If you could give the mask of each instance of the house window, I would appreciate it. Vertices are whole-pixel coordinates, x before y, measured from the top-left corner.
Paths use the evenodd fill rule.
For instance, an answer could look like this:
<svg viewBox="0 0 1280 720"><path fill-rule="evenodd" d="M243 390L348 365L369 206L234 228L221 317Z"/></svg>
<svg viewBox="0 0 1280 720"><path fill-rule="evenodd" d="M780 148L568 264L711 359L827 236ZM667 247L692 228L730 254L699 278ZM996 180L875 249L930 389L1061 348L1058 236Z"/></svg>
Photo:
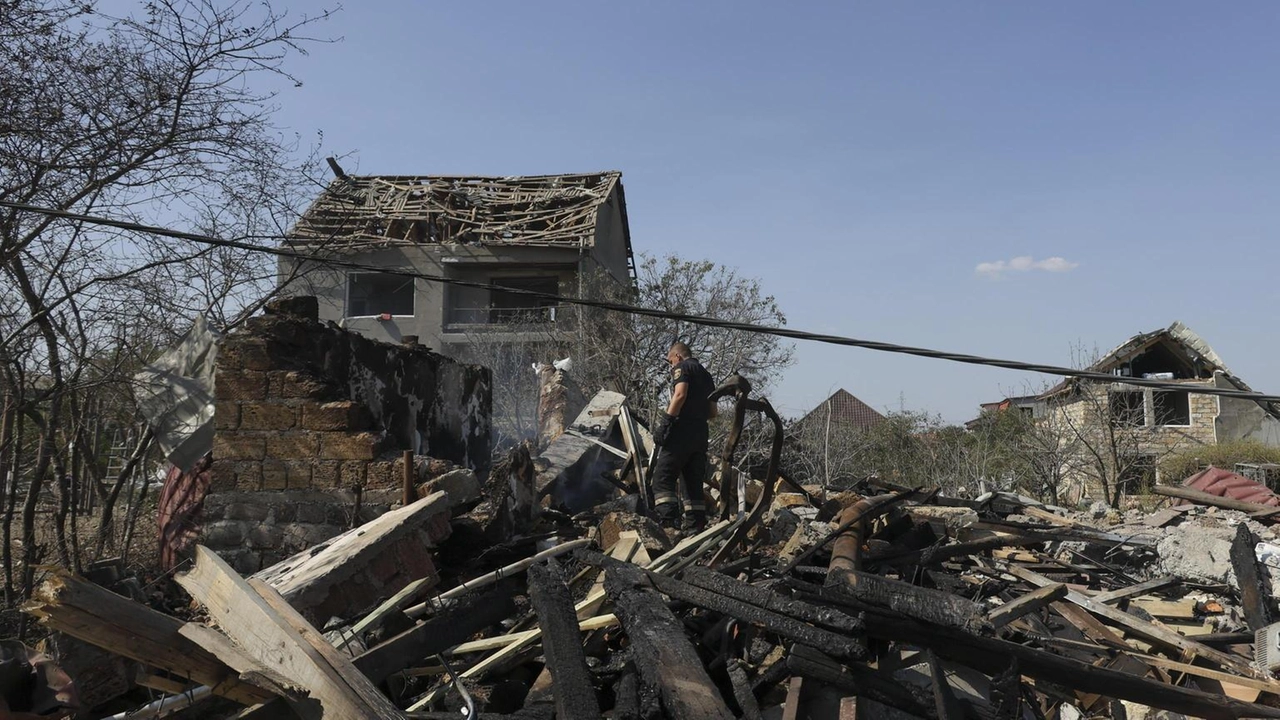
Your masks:
<svg viewBox="0 0 1280 720"><path fill-rule="evenodd" d="M1184 391L1153 391L1154 418L1157 425L1187 426L1191 424L1189 393Z"/></svg>
<svg viewBox="0 0 1280 720"><path fill-rule="evenodd" d="M386 313L396 316L414 316L415 286L413 278L387 273L350 273L348 277L346 317L376 316Z"/></svg>
<svg viewBox="0 0 1280 720"><path fill-rule="evenodd" d="M497 323L530 322L553 322L556 302L550 299L513 292L494 290L490 296L490 322ZM500 285L506 287L555 295L559 293L559 281L557 276L530 276L526 277L497 277L490 280L491 284Z"/></svg>
<svg viewBox="0 0 1280 720"><path fill-rule="evenodd" d="M1118 426L1127 427L1140 427L1145 425L1145 417L1144 396L1143 392L1127 391L1112 391L1109 397L1109 408L1112 423Z"/></svg>

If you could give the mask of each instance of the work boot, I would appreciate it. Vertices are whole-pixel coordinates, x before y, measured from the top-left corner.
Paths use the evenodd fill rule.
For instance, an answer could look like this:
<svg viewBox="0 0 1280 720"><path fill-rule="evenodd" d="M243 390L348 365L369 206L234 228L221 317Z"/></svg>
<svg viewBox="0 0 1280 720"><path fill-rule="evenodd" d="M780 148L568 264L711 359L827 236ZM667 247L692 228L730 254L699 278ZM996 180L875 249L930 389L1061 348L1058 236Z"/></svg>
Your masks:
<svg viewBox="0 0 1280 720"><path fill-rule="evenodd" d="M695 535L705 530L707 523L705 512L691 512L685 514L682 522L681 529L684 535L688 536Z"/></svg>

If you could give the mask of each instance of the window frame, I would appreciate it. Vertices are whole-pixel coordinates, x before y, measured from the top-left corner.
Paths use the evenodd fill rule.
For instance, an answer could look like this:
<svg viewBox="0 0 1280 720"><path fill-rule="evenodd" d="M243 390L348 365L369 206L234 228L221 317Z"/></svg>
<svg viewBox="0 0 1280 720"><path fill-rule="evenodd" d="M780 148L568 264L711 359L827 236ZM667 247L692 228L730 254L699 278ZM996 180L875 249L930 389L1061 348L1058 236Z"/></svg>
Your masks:
<svg viewBox="0 0 1280 720"><path fill-rule="evenodd" d="M344 274L344 294L343 317L351 319L370 318L378 318L385 314L389 314L393 318L414 318L417 314L417 278L401 276L394 273L358 270L360 271L349 271ZM353 314L351 310L351 297L353 278L361 275L381 275L394 277L403 280L410 285L410 314L391 313Z"/></svg>

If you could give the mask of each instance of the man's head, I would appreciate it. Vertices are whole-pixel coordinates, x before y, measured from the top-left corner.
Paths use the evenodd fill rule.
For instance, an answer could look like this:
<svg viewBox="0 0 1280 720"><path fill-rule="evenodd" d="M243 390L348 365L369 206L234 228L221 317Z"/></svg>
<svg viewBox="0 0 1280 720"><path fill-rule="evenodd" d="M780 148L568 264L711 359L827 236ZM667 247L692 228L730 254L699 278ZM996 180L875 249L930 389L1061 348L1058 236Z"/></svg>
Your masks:
<svg viewBox="0 0 1280 720"><path fill-rule="evenodd" d="M675 342L670 347L667 354L667 359L669 363L673 367L683 360L688 359L693 356L690 349L684 342Z"/></svg>

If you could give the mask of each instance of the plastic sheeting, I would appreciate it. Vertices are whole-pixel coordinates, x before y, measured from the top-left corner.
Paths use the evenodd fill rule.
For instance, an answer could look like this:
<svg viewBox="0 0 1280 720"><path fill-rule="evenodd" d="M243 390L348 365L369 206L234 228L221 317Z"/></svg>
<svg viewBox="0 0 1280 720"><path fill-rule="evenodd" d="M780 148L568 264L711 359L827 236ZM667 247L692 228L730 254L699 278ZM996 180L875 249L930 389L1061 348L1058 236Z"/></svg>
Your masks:
<svg viewBox="0 0 1280 720"><path fill-rule="evenodd" d="M135 376L135 395L140 410L152 427L158 443L169 461L184 472L190 472L199 460L212 450L214 405L213 390L214 370L219 334L201 315L179 343Z"/></svg>

